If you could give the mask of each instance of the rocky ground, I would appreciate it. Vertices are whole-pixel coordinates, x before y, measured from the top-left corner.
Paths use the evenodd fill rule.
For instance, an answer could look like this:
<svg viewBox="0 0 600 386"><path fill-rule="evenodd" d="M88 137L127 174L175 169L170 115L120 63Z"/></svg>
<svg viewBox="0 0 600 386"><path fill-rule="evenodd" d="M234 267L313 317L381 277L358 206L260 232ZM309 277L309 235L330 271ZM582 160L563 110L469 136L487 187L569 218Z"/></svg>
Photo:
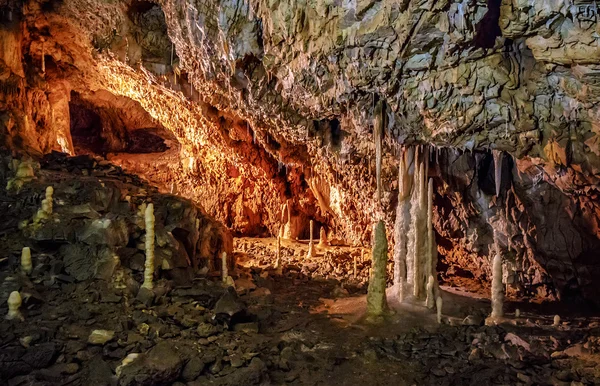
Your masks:
<svg viewBox="0 0 600 386"><path fill-rule="evenodd" d="M551 318L525 312L518 318L496 327L482 326L488 304L464 299L445 293L447 308L442 326L438 326L430 312L418 305L393 306L396 311L383 325L368 325L359 320L365 301L359 294L347 294L332 271L330 279L304 273L308 264L324 265L319 258L301 265L284 261L282 271L259 266L265 259L245 260L240 256L242 262L233 274L237 289L224 287L218 278L198 277L187 285L176 285L170 280L159 280L152 297L130 296L127 290L114 285L112 281L93 279L75 283L65 274L53 282L43 281L34 274L29 278L20 274L14 264L3 264L3 288L17 281L26 300L23 308L24 322L0 321L0 374L5 385L148 385L169 384L184 385L349 384L451 385L500 384L509 385L566 385L597 384L600 380L597 368L600 331L596 320L588 318L565 318L559 327L553 327Z"/></svg>

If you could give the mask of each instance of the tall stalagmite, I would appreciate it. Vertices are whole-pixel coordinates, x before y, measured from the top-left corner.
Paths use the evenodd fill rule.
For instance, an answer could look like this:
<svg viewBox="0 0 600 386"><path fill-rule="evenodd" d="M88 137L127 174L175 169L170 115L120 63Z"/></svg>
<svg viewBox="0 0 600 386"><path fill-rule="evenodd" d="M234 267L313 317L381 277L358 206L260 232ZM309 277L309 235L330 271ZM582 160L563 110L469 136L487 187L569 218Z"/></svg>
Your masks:
<svg viewBox="0 0 600 386"><path fill-rule="evenodd" d="M413 147L407 149L402 151L400 158L399 171L399 188L398 203L396 211L396 217L394 229L394 286L396 289L396 295L401 302L404 298L404 289L407 272L407 239L410 223L410 209L411 205L410 198L410 194L412 187L412 181L414 174L413 164L414 152Z"/></svg>
<svg viewBox="0 0 600 386"><path fill-rule="evenodd" d="M386 296L386 271L388 247L384 222L380 220L375 227L373 241L372 264L373 269L370 278L367 297L367 314L370 316L379 316L383 314L388 310L388 306Z"/></svg>
<svg viewBox="0 0 600 386"><path fill-rule="evenodd" d="M411 228L409 232L408 249L411 257L407 261L407 266L412 265L412 270L408 268L408 277L413 286L413 295L418 299L422 298L425 292L426 282L429 275L426 271L427 229L427 189L426 187L427 175L428 153L426 149L421 154L420 159L415 156L415 176L413 193L411 197Z"/></svg>
<svg viewBox="0 0 600 386"><path fill-rule="evenodd" d="M504 287L502 283L502 270L502 259L498 247L497 248L496 254L493 260L492 271L492 287L491 291L492 311L491 318L498 318L503 316Z"/></svg>

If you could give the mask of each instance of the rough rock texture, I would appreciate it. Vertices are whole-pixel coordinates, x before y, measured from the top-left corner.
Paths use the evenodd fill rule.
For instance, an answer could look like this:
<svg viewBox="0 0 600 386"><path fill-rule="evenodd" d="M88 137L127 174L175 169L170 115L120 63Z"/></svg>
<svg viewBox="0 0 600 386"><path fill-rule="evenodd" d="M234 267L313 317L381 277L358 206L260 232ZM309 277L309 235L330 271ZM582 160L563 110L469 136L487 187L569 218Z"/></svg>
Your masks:
<svg viewBox="0 0 600 386"><path fill-rule="evenodd" d="M152 171L147 160L131 168L169 189L173 185L239 234L278 233L281 205L290 198L296 216L305 224L311 216L348 241L366 241L370 223L383 212L390 229L395 211L398 143L426 142L449 148L433 167L449 171L455 159L466 158L461 176L441 174L435 201L439 215L436 224L441 254L451 264L482 266L489 273L489 253L491 218L507 220L503 248L514 252L513 264L531 269L532 282L519 283L566 296L580 294L593 299L597 294L600 209L598 202L600 156L599 135L597 10L592 2L506 1L356 0L352 1L176 0L99 2L88 0L61 2L29 0L22 7L11 1L2 15L0 66L0 123L6 144L36 152L75 151L70 131L69 101L72 93L105 92L135 100L155 121L155 126L171 132L181 146L169 162L169 172ZM382 106L387 115L383 141L382 204L375 202L374 106ZM486 184L490 148L510 153L502 174L506 187L498 200ZM466 182L468 189L453 190L455 180ZM116 144L128 143L121 130ZM477 185L468 176L478 173Z"/></svg>

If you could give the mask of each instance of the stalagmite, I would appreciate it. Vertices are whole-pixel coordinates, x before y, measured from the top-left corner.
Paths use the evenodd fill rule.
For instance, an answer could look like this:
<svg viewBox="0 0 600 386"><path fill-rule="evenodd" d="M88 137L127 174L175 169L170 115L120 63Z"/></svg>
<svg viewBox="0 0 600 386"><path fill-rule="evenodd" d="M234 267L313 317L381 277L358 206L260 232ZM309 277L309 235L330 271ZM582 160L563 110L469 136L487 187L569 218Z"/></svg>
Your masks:
<svg viewBox="0 0 600 386"><path fill-rule="evenodd" d="M281 221L282 225L280 229L280 237L285 240L290 240L292 237L292 231L290 202L287 200L282 209L281 217Z"/></svg>
<svg viewBox="0 0 600 386"><path fill-rule="evenodd" d="M384 111L385 107L383 101L379 101L376 106L374 112L374 136L376 155L376 171L377 193L377 202L380 203L381 202L382 190L381 173L382 167L382 146L385 121L384 118Z"/></svg>
<svg viewBox="0 0 600 386"><path fill-rule="evenodd" d="M281 237L279 237L277 238L276 251L276 259L274 268L277 269L279 269L281 265Z"/></svg>
<svg viewBox="0 0 600 386"><path fill-rule="evenodd" d="M222 273L222 280L225 284L229 275L228 276L227 257L227 253L225 252L223 252L221 257Z"/></svg>
<svg viewBox="0 0 600 386"><path fill-rule="evenodd" d="M553 321L553 326L558 327L560 324L561 319L559 315L555 315Z"/></svg>
<svg viewBox="0 0 600 386"><path fill-rule="evenodd" d="M520 317L520 311L521 310L517 309L515 311L515 317L518 318Z"/></svg>
<svg viewBox="0 0 600 386"><path fill-rule="evenodd" d="M29 247L25 247L22 249L21 260L21 267L22 271L28 275L31 274L33 268L32 265L31 256L31 252Z"/></svg>
<svg viewBox="0 0 600 386"><path fill-rule="evenodd" d="M353 260L353 276L356 280L357 274L357 257L358 256L354 255Z"/></svg>
<svg viewBox="0 0 600 386"><path fill-rule="evenodd" d="M329 244L327 238L326 232L323 226L320 229L320 237L319 244L317 245L319 248L323 248L328 246Z"/></svg>
<svg viewBox="0 0 600 386"><path fill-rule="evenodd" d="M316 256L316 250L313 241L313 220L310 220L310 233L309 244L308 249L307 258L311 258Z"/></svg>
<svg viewBox="0 0 600 386"><path fill-rule="evenodd" d="M397 291L397 296L399 301L403 301L404 297L404 289L407 272L407 239L410 223L410 194L412 187L412 178L414 173L411 173L411 166L414 154L413 148L409 148L402 152L400 157L399 172L399 188L398 203L396 211L396 217L394 229L394 237L395 241L394 248L394 285Z"/></svg>
<svg viewBox="0 0 600 386"><path fill-rule="evenodd" d="M22 321L24 319L20 311L20 307L22 303L22 299L20 293L16 291L11 292L7 301L8 308L8 312L5 319L9 320L13 320L17 319Z"/></svg>
<svg viewBox="0 0 600 386"><path fill-rule="evenodd" d="M49 219L53 212L53 186L47 186L45 193L45 197L41 203L41 207L35 215L33 220L34 224L38 224L43 220Z"/></svg>
<svg viewBox="0 0 600 386"><path fill-rule="evenodd" d="M434 277L430 275L427 283L426 294L426 304L427 308L432 309L433 309L434 305L434 289L433 291L434 285Z"/></svg>
<svg viewBox="0 0 600 386"><path fill-rule="evenodd" d="M438 296L436 300L437 318L438 325L442 323L442 313L443 301L441 296Z"/></svg>
<svg viewBox="0 0 600 386"><path fill-rule="evenodd" d="M429 179L428 187L427 200L427 229L426 254L426 263L425 268L426 275L431 275L433 272L433 257L434 252L433 251L435 242L433 232L433 180Z"/></svg>
<svg viewBox="0 0 600 386"><path fill-rule="evenodd" d="M145 212L145 226L146 230L145 241L145 255L146 253L144 276L144 281L141 287L151 290L153 287L154 261L154 251L155 235L154 228L155 224L154 207L152 203L147 205Z"/></svg>
<svg viewBox="0 0 600 386"><path fill-rule="evenodd" d="M492 151L494 162L495 180L496 196L499 197L501 188L502 168L503 154L501 151L497 150Z"/></svg>
<svg viewBox="0 0 600 386"><path fill-rule="evenodd" d="M413 269L407 269L407 275L413 286L413 295L418 299L422 299L426 288L426 279L429 275L426 271L427 239L427 209L426 168L428 156L426 151L423 151L420 161L415 157L416 166L415 179L415 186L411 199L411 228L409 232L408 249L411 253L410 259L407 258L407 265L411 264Z"/></svg>
<svg viewBox="0 0 600 386"><path fill-rule="evenodd" d="M386 294L386 271L388 246L387 242L384 222L380 220L375 227L374 232L374 240L372 256L372 271L368 288L367 301L367 314L370 316L379 316L384 314L388 309Z"/></svg>
<svg viewBox="0 0 600 386"><path fill-rule="evenodd" d="M492 318L499 318L503 316L503 308L504 288L502 282L502 259L499 250L498 250L493 260L492 273L492 287L491 291L492 313Z"/></svg>

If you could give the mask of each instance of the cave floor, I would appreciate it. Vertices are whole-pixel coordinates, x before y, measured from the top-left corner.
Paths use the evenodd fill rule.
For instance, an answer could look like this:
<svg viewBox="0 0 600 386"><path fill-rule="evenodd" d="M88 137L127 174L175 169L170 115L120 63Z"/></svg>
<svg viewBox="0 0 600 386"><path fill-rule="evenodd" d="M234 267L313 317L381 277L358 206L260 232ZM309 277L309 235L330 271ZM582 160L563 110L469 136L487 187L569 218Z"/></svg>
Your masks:
<svg viewBox="0 0 600 386"><path fill-rule="evenodd" d="M76 283L63 275L50 282L31 281L15 273L12 277L25 282L23 314L26 322L0 320L0 385L153 385L163 384L192 385L244 385L257 384L352 385L363 383L373 385L476 385L481 383L511 385L575 385L599 383L600 318L564 314L559 327L552 326L553 315L541 313L539 307L523 308L520 319L510 313L500 326L484 326L483 321L489 310L489 302L443 286L444 308L443 324L438 325L434 313L419 304L389 302L394 313L375 323L364 322L366 282L360 278L368 274L368 262L362 263L359 255L368 253L360 248L334 246L321 249L315 258L306 260L306 242L282 242L282 271L272 269L275 239L236 239L235 244L238 266L232 274L237 293L229 292L220 283L217 272L195 279L190 285L176 286L165 280L158 280L154 290L155 300L141 294L134 298L127 295L127 284L116 278L113 284L99 279ZM357 255L357 278L340 268L354 262ZM141 356L134 362L119 369L124 358L133 353ZM514 309L515 304L507 304L507 310Z"/></svg>

